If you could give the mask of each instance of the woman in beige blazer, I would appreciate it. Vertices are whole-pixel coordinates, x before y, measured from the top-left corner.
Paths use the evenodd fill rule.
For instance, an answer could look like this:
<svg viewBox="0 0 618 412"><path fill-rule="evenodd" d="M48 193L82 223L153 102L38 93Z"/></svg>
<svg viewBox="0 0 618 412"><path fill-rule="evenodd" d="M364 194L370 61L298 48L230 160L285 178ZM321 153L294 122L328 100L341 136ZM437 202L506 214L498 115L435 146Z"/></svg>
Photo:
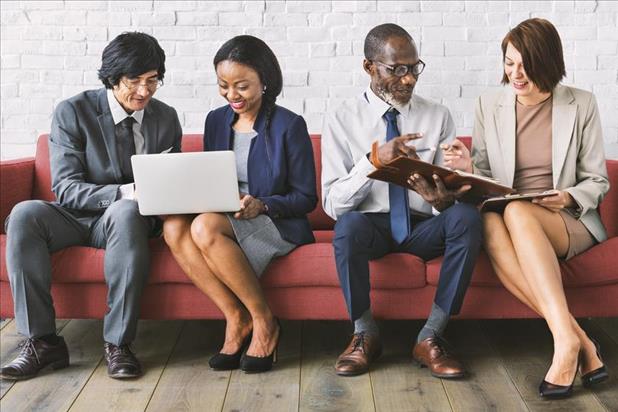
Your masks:
<svg viewBox="0 0 618 412"><path fill-rule="evenodd" d="M558 258L567 259L606 239L606 232L596 209L609 188L599 114L595 99L592 93L558 84L565 74L561 42L555 27L546 20L535 18L521 23L507 34L502 43L504 71L503 82L508 87L479 97L476 107L472 157L461 142L445 148L445 163L449 166L496 178L521 193L555 191L554 195L529 201L512 201L502 213L484 213L484 245L496 273L507 289L546 320L554 339L554 353L551 366L539 388L540 396L554 398L569 396L579 366L583 385L592 386L607 379L608 373L601 360L598 347L584 332L569 311L562 283Z"/></svg>

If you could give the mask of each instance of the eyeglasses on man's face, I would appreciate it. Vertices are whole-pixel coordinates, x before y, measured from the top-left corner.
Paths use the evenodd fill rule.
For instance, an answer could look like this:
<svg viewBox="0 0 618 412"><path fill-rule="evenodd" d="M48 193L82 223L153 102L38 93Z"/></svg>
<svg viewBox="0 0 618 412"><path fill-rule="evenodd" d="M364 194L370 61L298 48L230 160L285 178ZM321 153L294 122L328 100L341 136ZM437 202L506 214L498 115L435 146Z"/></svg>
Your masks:
<svg viewBox="0 0 618 412"><path fill-rule="evenodd" d="M139 79L128 79L124 78L126 79L121 79L121 81L125 86L125 87L131 91L135 91L141 86L145 87L151 92L153 92L159 88L163 86L163 81L159 79L149 79L143 82Z"/></svg>
<svg viewBox="0 0 618 412"><path fill-rule="evenodd" d="M401 64L397 65L389 65L385 63L376 60L372 61L382 66L387 69L389 73L398 77L403 77L410 73L416 77L420 75L423 71L425 67L425 63L420 59L417 63L410 65Z"/></svg>

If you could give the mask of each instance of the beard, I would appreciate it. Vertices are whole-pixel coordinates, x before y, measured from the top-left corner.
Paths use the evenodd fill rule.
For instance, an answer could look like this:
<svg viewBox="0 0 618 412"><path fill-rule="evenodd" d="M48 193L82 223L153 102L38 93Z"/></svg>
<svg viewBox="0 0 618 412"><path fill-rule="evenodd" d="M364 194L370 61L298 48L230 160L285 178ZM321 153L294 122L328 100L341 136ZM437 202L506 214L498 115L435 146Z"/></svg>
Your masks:
<svg viewBox="0 0 618 412"><path fill-rule="evenodd" d="M401 94L405 94L405 96L398 96L382 86L377 86L377 92L378 96L388 104L391 106L402 106L406 104L410 101L413 91L414 87L407 88L403 88L398 90Z"/></svg>

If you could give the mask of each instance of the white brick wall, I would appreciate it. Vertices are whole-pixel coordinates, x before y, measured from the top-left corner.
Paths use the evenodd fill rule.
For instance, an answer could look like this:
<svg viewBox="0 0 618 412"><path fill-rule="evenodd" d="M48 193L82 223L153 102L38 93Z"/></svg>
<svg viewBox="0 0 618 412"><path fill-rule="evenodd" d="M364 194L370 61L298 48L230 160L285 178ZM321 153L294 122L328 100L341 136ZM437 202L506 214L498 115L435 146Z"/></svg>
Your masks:
<svg viewBox="0 0 618 412"><path fill-rule="evenodd" d="M213 54L224 41L237 34L253 34L267 41L281 60L285 84L280 104L305 115L311 133L321 133L323 113L332 109L345 98L356 94L366 87L368 80L361 67L363 39L370 27L385 22L395 22L406 28L414 37L428 66L418 83L417 92L447 105L453 114L460 135L471 134L474 98L490 87L496 87L501 77L499 43L509 29L524 19L537 16L547 18L556 25L562 37L568 74L565 83L595 92L599 103L607 156L618 159L618 2L614 1L158 1L2 1L0 5L1 157L6 159L33 155L37 135L49 131L53 108L60 101L85 89L101 87L96 75L103 47L120 32L137 30L156 35L167 55L166 83L156 96L177 108L185 132L201 132L206 112L225 103L218 95L212 65Z"/></svg>

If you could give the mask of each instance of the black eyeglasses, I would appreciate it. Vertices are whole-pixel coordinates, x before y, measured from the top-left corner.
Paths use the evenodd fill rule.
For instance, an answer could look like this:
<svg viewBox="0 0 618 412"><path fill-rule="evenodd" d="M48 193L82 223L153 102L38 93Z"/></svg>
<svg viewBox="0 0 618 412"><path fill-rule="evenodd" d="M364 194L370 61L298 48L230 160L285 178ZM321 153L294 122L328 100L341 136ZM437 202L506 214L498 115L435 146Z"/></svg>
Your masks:
<svg viewBox="0 0 618 412"><path fill-rule="evenodd" d="M398 77L403 77L410 73L416 77L420 75L423 71L425 67L425 63L420 59L417 63L410 65L405 65L403 64L392 66L376 60L374 62L383 66L387 68L391 74L393 74Z"/></svg>

